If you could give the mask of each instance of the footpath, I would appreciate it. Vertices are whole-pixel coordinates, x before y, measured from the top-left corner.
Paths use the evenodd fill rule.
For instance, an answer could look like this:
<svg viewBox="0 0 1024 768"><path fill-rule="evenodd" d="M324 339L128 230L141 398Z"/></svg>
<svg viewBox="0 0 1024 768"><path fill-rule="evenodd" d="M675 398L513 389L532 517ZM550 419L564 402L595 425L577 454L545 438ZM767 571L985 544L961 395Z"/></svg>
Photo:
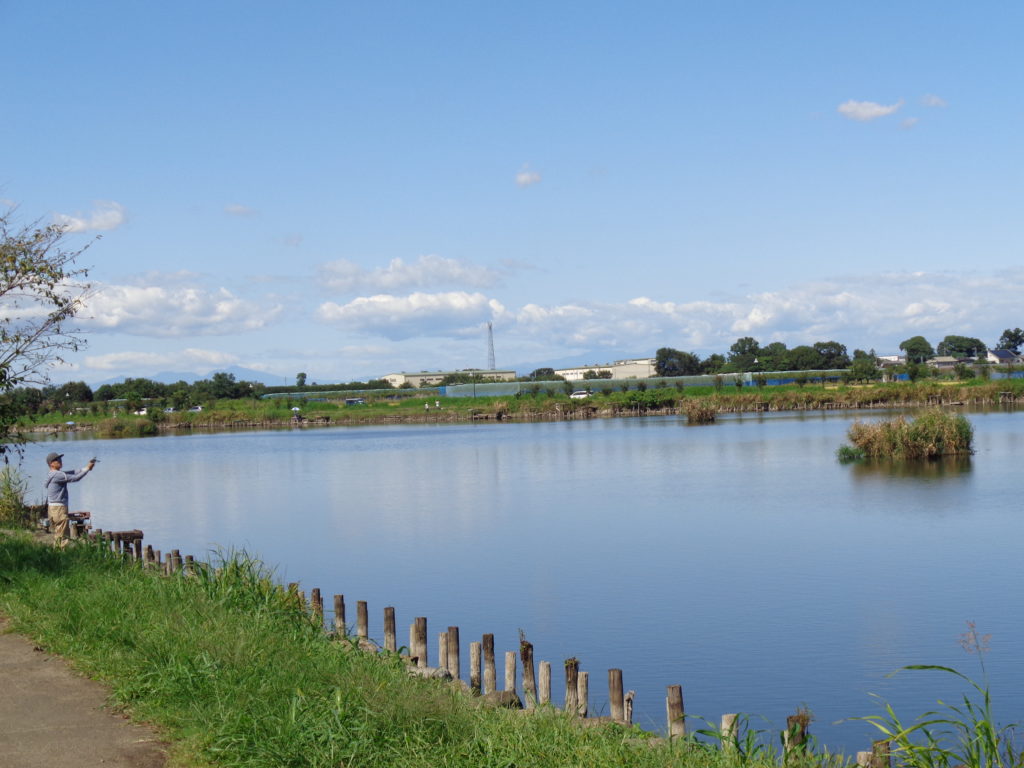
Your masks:
<svg viewBox="0 0 1024 768"><path fill-rule="evenodd" d="M23 636L9 633L7 620L0 615L0 768L163 768L166 763L165 746L155 730L133 723L107 706L109 690L102 684L80 676L61 658L47 653Z"/></svg>

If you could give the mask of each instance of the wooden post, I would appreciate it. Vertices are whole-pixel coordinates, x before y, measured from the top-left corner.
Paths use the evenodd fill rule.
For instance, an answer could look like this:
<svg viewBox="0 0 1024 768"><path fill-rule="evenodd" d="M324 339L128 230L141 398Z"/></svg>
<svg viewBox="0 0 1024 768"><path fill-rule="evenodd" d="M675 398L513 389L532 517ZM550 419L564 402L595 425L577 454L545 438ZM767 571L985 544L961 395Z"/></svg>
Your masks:
<svg viewBox="0 0 1024 768"><path fill-rule="evenodd" d="M480 641L473 641L470 645L470 688L474 695L480 695L482 691L481 682L481 667L482 647Z"/></svg>
<svg viewBox="0 0 1024 768"><path fill-rule="evenodd" d="M636 693L634 690L628 690L624 696L624 711L625 723L630 724L632 723L633 705Z"/></svg>
<svg viewBox="0 0 1024 768"><path fill-rule="evenodd" d="M449 673L448 665L449 661L448 646L448 639L449 637L447 632L438 633L438 667L444 671Z"/></svg>
<svg viewBox="0 0 1024 768"><path fill-rule="evenodd" d="M319 588L313 588L311 594L311 605L314 616L319 619L322 629L323 621L323 601L321 591Z"/></svg>
<svg viewBox="0 0 1024 768"><path fill-rule="evenodd" d="M366 601L357 601L357 636L364 639L368 638L368 607Z"/></svg>
<svg viewBox="0 0 1024 768"><path fill-rule="evenodd" d="M870 768L891 768L891 743L885 739L872 742L871 759Z"/></svg>
<svg viewBox="0 0 1024 768"><path fill-rule="evenodd" d="M581 718L587 718L589 711L589 672L585 671L579 671L577 691L578 689L578 713Z"/></svg>
<svg viewBox="0 0 1024 768"><path fill-rule="evenodd" d="M514 651L507 651L505 655L505 676L504 691L516 692L517 687L516 676L516 655Z"/></svg>
<svg viewBox="0 0 1024 768"><path fill-rule="evenodd" d="M447 646L448 654L448 661L447 668L452 677L457 680L461 678L459 631L458 626L448 626L448 642Z"/></svg>
<svg viewBox="0 0 1024 768"><path fill-rule="evenodd" d="M397 651L396 621L395 614L395 607L384 607L384 644L385 650L393 652Z"/></svg>
<svg viewBox="0 0 1024 768"><path fill-rule="evenodd" d="M154 563L154 551L152 545L147 545L145 548L145 553L144 557L146 563Z"/></svg>
<svg viewBox="0 0 1024 768"><path fill-rule="evenodd" d="M734 713L721 715L720 738L722 750L728 752L735 752L738 746L738 715Z"/></svg>
<svg viewBox="0 0 1024 768"><path fill-rule="evenodd" d="M667 687L666 707L668 726L668 734L670 739L685 737L686 733L684 705L681 685L672 685Z"/></svg>
<svg viewBox="0 0 1024 768"><path fill-rule="evenodd" d="M538 667L538 704L549 704L551 700L551 667L550 662L544 661L540 661Z"/></svg>
<svg viewBox="0 0 1024 768"><path fill-rule="evenodd" d="M338 637L344 637L346 633L345 608L344 596L336 593L333 597L334 611L334 620L335 632Z"/></svg>
<svg viewBox="0 0 1024 768"><path fill-rule="evenodd" d="M173 561L172 566L172 572L176 572L181 569L182 559L179 549L175 549L170 553Z"/></svg>
<svg viewBox="0 0 1024 768"><path fill-rule="evenodd" d="M142 536L136 537L133 541L133 547L135 555L136 560L142 560L143 555L142 550Z"/></svg>
<svg viewBox="0 0 1024 768"><path fill-rule="evenodd" d="M579 710L578 687L579 661L574 657L565 660L564 664L565 672L565 696L564 711L573 715L577 715Z"/></svg>
<svg viewBox="0 0 1024 768"><path fill-rule="evenodd" d="M613 721L620 722L625 722L622 669L610 669L608 672L609 702L610 714Z"/></svg>
<svg viewBox="0 0 1024 768"><path fill-rule="evenodd" d="M810 713L804 710L798 709L797 713L787 717L787 726L783 736L784 750L786 758L788 759L806 750L807 734L807 729L811 719Z"/></svg>
<svg viewBox="0 0 1024 768"><path fill-rule="evenodd" d="M520 647L520 653L523 669L523 679L525 706L530 709L536 705L538 697L534 664L533 648L532 644L521 638Z"/></svg>
<svg viewBox="0 0 1024 768"><path fill-rule="evenodd" d="M494 646L494 638L493 634L484 634L482 640L484 661L483 686L483 692L488 693L492 693L496 691L496 672Z"/></svg>
<svg viewBox="0 0 1024 768"><path fill-rule="evenodd" d="M417 658L417 667L424 668L428 667L427 622L427 617L417 617L414 621L414 626L415 642L414 651Z"/></svg>
<svg viewBox="0 0 1024 768"><path fill-rule="evenodd" d="M856 754L856 764L861 768L870 768L873 753L870 751L858 751Z"/></svg>

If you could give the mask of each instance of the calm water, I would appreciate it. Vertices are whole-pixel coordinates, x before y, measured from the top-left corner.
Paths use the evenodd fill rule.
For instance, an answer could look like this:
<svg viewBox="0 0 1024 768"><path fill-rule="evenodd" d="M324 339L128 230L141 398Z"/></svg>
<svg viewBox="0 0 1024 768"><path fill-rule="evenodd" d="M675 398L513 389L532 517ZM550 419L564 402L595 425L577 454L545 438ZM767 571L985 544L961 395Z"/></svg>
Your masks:
<svg viewBox="0 0 1024 768"><path fill-rule="evenodd" d="M72 509L92 509L98 528L144 528L147 544L200 555L218 547L245 548L276 567L280 579L345 595L353 622L356 600L369 600L372 636L382 637L382 607L396 606L401 643L414 616L428 616L433 663L437 633L452 624L461 627L463 674L468 676L468 644L487 631L495 634L501 684L503 651L516 649L519 627L535 647L536 659L552 661L554 699L562 700L561 660L574 655L591 674L591 712L607 714L606 669L621 667L626 687L637 690L636 721L663 729L665 685L682 683L687 712L717 721L722 712L753 712L757 727L780 727L798 705L807 704L817 717L811 732L836 749L862 750L873 736L868 726L838 719L879 712L869 693L881 694L909 718L956 694L952 681L931 672L885 676L905 663L948 664L975 674L979 662L957 644L967 619L994 637L985 659L1004 722L1024 719L1024 611L1019 600L1024 412L973 413L977 453L967 462L935 465L917 473L837 464L834 454L854 416L833 412L799 415L747 415L696 428L675 417L558 423L340 428L219 434L111 441L77 438L63 443L67 466L80 467L92 454L101 457L96 472L72 489ZM25 457L36 487L52 442L32 446Z"/></svg>

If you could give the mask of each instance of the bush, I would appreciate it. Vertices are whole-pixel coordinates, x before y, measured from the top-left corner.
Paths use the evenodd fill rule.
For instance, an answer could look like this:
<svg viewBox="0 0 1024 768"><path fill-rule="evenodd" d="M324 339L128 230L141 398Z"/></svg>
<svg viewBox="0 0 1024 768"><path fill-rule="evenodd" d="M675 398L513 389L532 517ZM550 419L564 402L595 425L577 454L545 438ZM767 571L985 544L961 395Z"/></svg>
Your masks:
<svg viewBox="0 0 1024 768"><path fill-rule="evenodd" d="M857 421L848 430L849 441L868 458L914 459L931 458L947 455L960 455L972 453L973 427L963 415L931 410L910 421L902 416L870 424Z"/></svg>
<svg viewBox="0 0 1024 768"><path fill-rule="evenodd" d="M27 482L16 468L6 465L0 472L0 527L29 527L31 523L31 517L25 503L25 494L27 490Z"/></svg>
<svg viewBox="0 0 1024 768"><path fill-rule="evenodd" d="M717 409L712 401L705 398L699 399L690 399L685 402L684 407L689 424L709 424L715 421L717 413Z"/></svg>

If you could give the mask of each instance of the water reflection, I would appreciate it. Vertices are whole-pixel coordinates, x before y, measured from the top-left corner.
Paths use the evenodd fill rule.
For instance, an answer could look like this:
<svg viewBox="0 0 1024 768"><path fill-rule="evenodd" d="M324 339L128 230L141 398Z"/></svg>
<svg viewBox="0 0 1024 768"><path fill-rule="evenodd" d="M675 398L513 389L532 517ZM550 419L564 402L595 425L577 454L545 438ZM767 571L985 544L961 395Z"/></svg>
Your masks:
<svg viewBox="0 0 1024 768"><path fill-rule="evenodd" d="M930 480L958 477L969 473L972 468L972 456L943 456L932 459L915 461L902 461L871 459L847 464L855 478L860 480L871 479L881 476L888 478L915 480L925 479Z"/></svg>

